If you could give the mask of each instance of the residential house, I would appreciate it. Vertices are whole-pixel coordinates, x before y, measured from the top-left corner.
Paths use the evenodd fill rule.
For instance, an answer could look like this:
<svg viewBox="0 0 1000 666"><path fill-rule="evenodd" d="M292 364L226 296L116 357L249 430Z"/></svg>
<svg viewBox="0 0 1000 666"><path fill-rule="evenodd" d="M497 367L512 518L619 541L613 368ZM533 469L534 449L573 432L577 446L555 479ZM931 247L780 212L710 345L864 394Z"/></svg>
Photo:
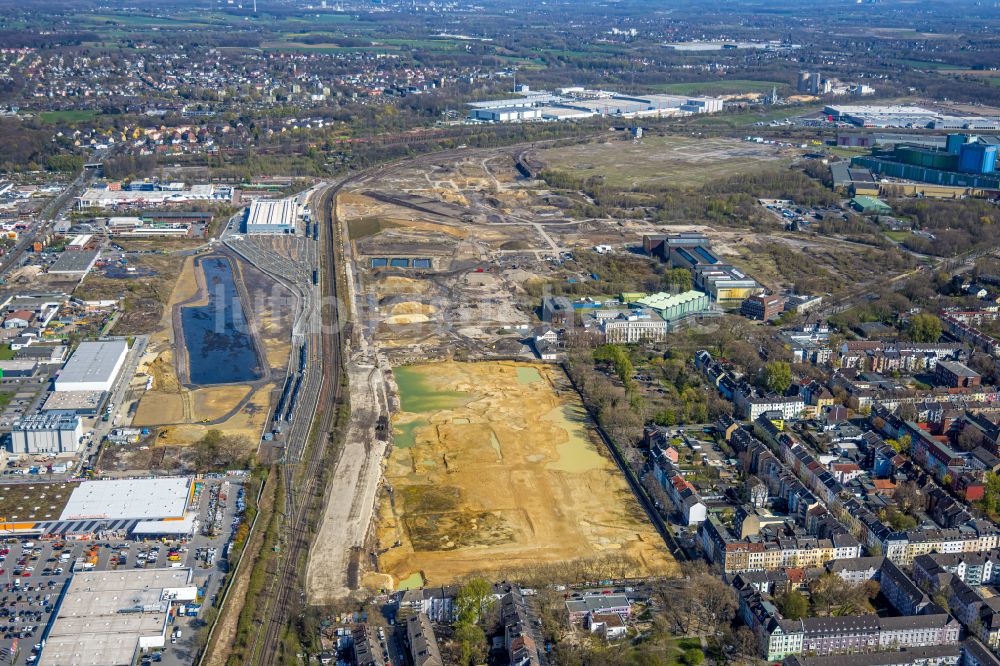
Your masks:
<svg viewBox="0 0 1000 666"><path fill-rule="evenodd" d="M425 613L420 613L407 619L405 638L413 666L444 666L433 628L431 622Z"/></svg>
<svg viewBox="0 0 1000 666"><path fill-rule="evenodd" d="M613 613L591 613L588 617L586 622L588 630L592 633L598 633L608 641L614 641L622 639L626 636L627 628L620 615Z"/></svg>

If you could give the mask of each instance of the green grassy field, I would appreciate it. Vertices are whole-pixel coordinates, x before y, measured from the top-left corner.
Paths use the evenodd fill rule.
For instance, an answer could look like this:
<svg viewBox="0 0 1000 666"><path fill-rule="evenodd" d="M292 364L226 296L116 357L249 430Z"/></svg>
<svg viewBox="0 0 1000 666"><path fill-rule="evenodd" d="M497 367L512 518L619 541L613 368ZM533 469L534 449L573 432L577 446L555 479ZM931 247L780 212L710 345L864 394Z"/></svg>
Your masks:
<svg viewBox="0 0 1000 666"><path fill-rule="evenodd" d="M200 20L187 18L161 17L127 14L98 14L82 16L80 21L89 23L104 24L112 23L136 28L151 27L172 27L183 28L202 27L216 25L223 25L223 21Z"/></svg>
<svg viewBox="0 0 1000 666"><path fill-rule="evenodd" d="M758 93L771 92L773 87L777 86L780 92L788 87L788 83L772 81L735 79L731 80L721 79L723 80L662 84L651 87L657 92L684 95L715 95L749 93L754 92Z"/></svg>
<svg viewBox="0 0 1000 666"><path fill-rule="evenodd" d="M885 231L884 235L894 242L902 242L910 237L911 233L908 231Z"/></svg>
<svg viewBox="0 0 1000 666"><path fill-rule="evenodd" d="M83 122L91 120L97 115L97 111L87 110L67 110L63 111L47 111L38 113L39 118L42 122L51 124L64 123L70 123L68 124Z"/></svg>
<svg viewBox="0 0 1000 666"><path fill-rule="evenodd" d="M387 53L398 50L398 47L384 46L356 47L344 47L331 44L319 44L315 45L290 42L271 42L262 44L262 50L272 52L315 53L319 54L348 53L366 52L373 53Z"/></svg>
<svg viewBox="0 0 1000 666"><path fill-rule="evenodd" d="M833 154L844 157L852 157L869 154L870 150L863 148L855 148L835 146L827 148L828 151Z"/></svg>
<svg viewBox="0 0 1000 666"><path fill-rule="evenodd" d="M701 115L688 122L693 127L730 128L734 129L752 125L759 122L766 122L808 114L822 109L822 105L804 105L802 106L786 107L782 106L774 107L766 107L743 113L725 113L705 115Z"/></svg>
<svg viewBox="0 0 1000 666"><path fill-rule="evenodd" d="M914 59L899 59L895 62L917 68L930 69L935 69L954 68L954 65L939 62L918 60Z"/></svg>
<svg viewBox="0 0 1000 666"><path fill-rule="evenodd" d="M421 49L447 51L457 50L459 46L455 41L444 39L378 39L376 43L400 47L406 47L416 49Z"/></svg>
<svg viewBox="0 0 1000 666"><path fill-rule="evenodd" d="M674 136L648 136L638 143L615 141L575 145L539 151L536 155L540 161L553 170L570 172L579 177L601 176L606 183L615 187L628 188L650 183L686 187L695 186L751 168L777 168L790 162L793 152L772 146L751 143L731 138L698 139Z"/></svg>

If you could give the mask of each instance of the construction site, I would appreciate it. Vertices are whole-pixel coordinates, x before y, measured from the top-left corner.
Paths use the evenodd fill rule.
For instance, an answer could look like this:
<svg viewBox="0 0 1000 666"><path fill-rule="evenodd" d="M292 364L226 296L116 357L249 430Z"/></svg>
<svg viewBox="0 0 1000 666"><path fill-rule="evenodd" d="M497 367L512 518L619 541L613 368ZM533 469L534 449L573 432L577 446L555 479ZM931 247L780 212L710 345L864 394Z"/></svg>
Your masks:
<svg viewBox="0 0 1000 666"><path fill-rule="evenodd" d="M549 564L615 558L628 576L670 574L675 565L617 468L593 433L583 405L559 367L536 364L497 361L472 363L449 362L401 367L394 370L402 409L394 420L394 444L388 463L380 506L378 534L379 573L369 575L366 582L373 587L442 585L479 572L493 579Z"/></svg>
<svg viewBox="0 0 1000 666"><path fill-rule="evenodd" d="M461 151L419 158L349 178L339 187L332 207L343 252L344 298L352 316L346 368L350 380L351 416L308 567L307 592L311 603L330 603L359 590L444 583L478 571L495 574L547 563L611 557L632 572L670 572L674 565L665 547L602 444L595 446L578 397L559 368L514 363L534 359L525 341L537 323L538 300L529 288L554 279L568 279L565 257L604 246L626 253L639 244L644 233L662 233L662 227L646 220L578 217L567 193L556 194L538 177L542 148ZM671 229L709 232L721 253L736 254L745 232L692 226ZM466 391L467 395L437 404L441 391ZM380 427L380 416L391 419L390 437Z"/></svg>
<svg viewBox="0 0 1000 666"><path fill-rule="evenodd" d="M205 284L205 275L198 268L195 256L186 260L165 308L160 324L151 336L149 347L139 370L151 376L151 386L138 405L132 425L157 429L156 447L184 446L198 440L213 427L244 438L256 445L265 426L276 385L271 376L282 376L291 350L289 332L292 309L274 306L281 301L280 286L245 262L228 257L241 293L255 309L249 333L267 365L253 381L200 385L191 383L179 321L183 308L204 307L208 301L212 285Z"/></svg>

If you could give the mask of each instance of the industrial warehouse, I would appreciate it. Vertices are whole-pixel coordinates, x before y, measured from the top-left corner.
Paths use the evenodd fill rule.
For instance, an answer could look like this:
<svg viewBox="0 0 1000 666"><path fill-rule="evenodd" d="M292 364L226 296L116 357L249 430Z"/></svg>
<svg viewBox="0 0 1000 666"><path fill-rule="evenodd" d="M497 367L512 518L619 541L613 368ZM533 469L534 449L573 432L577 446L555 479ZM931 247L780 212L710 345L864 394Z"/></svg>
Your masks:
<svg viewBox="0 0 1000 666"><path fill-rule="evenodd" d="M720 112L724 102L718 98L699 97L695 98L674 95L658 94L635 96L600 90L592 90L581 87L568 87L559 89L558 94L541 91L532 91L526 86L519 86L518 93L522 96L513 98L473 102L468 104L472 109L468 117L471 121L484 122L556 121L587 118L597 116L610 116L626 118L650 116L663 117Z"/></svg>
<svg viewBox="0 0 1000 666"><path fill-rule="evenodd" d="M248 210L245 223L245 232L250 235L269 235L292 234L296 233L297 206L294 199L284 199L280 200L259 200L252 203Z"/></svg>
<svg viewBox="0 0 1000 666"><path fill-rule="evenodd" d="M45 632L39 664L58 666L128 666L135 663L140 653L167 645L168 626L174 605L196 601L198 588L192 583L192 570L188 568L172 568L81 572L72 577L53 614L52 622Z"/></svg>
<svg viewBox="0 0 1000 666"><path fill-rule="evenodd" d="M829 105L824 108L824 114L833 119L864 127L951 130L995 131L1000 129L1000 117L968 116L955 116L914 105Z"/></svg>
<svg viewBox="0 0 1000 666"><path fill-rule="evenodd" d="M55 391L110 391L124 363L128 350L128 346L126 340L111 340L113 341L82 342L61 371L55 382Z"/></svg>
<svg viewBox="0 0 1000 666"><path fill-rule="evenodd" d="M102 187L92 187L76 198L77 205L80 209L93 208L112 208L138 205L149 206L158 206L196 201L223 203L232 203L234 194L233 188L216 186L211 184L198 184L187 187L182 183L170 183L134 182L124 187L119 183L110 183Z"/></svg>
<svg viewBox="0 0 1000 666"><path fill-rule="evenodd" d="M863 174L866 170L878 176L896 178L954 187L995 189L1000 188L1000 177L996 170L997 155L1000 148L1000 136L957 133L948 135L942 148L900 142L883 149L876 149L871 156L860 156L852 159L848 176L856 194L862 185L854 185L868 180L868 176L860 175L855 182L855 174Z"/></svg>
<svg viewBox="0 0 1000 666"><path fill-rule="evenodd" d="M197 631L204 624L200 610L220 593L230 540L244 510L243 473L232 473L223 478L143 478L54 483L8 484L0 487L0 510L10 522L0 523L7 550L7 593L19 594L16 626L7 630L22 642L16 663L91 666L122 666L164 660L168 656L183 659L193 647ZM3 618L10 626L16 611Z"/></svg>
<svg viewBox="0 0 1000 666"><path fill-rule="evenodd" d="M45 503L44 512L14 507L9 510L0 531L20 535L53 535L87 539L98 533L110 532L137 537L160 537L183 538L193 533L196 526L195 515L189 512L189 505L200 492L202 482L183 477L171 478L122 479L85 481L77 484L41 484L25 490L26 495L19 498L19 503Z"/></svg>

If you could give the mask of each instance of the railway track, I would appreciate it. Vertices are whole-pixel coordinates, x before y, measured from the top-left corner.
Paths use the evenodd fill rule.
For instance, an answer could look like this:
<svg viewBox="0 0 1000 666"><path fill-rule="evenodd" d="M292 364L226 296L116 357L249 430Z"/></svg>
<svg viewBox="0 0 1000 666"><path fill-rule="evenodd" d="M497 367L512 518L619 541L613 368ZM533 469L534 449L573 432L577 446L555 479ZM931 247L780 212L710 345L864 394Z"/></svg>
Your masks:
<svg viewBox="0 0 1000 666"><path fill-rule="evenodd" d="M295 454L289 455L296 443L289 441L284 464L280 467L285 489L284 518L280 523L286 541L279 557L277 577L265 604L264 621L260 626L252 648L245 663L249 666L270 666L287 663L280 651L281 638L304 601L304 590L299 580L299 565L303 563L311 545L310 518L320 515L326 489L322 463L327 452L338 407L343 399L342 374L345 370L342 361L345 323L336 309L339 298L337 283L336 248L339 238L335 199L343 188L377 174L382 170L406 163L411 165L448 156L469 153L464 149L434 153L416 158L408 158L362 171L333 184L317 195L318 203L312 209L322 215L322 252L320 273L323 290L321 321L330 332L326 333L316 330L303 332L310 349L310 362L321 368L321 380L315 418L308 422L311 427L306 430ZM352 553L351 568L356 570L359 553ZM316 434L311 448L305 440L311 432ZM536 147L550 143L543 140L529 145Z"/></svg>
<svg viewBox="0 0 1000 666"><path fill-rule="evenodd" d="M298 460L288 459L281 469L285 490L284 519L281 526L286 538L279 562L278 574L262 625L247 664L264 666L284 663L280 653L281 636L302 600L302 588L298 583L299 567L311 544L309 522L324 498L324 488L318 483L323 477L319 473L329 445L329 438L342 396L342 325L336 308L337 280L335 270L335 245L338 239L334 201L341 188L354 180L357 176L329 187L319 195L319 204L313 209L321 213L324 232L322 239L323 252L320 272L323 290L321 321L331 330L325 334L322 330L305 331L310 347L310 360L321 368L321 380L314 432L316 436L310 447L303 442L300 450L304 457ZM309 429L302 436L309 437Z"/></svg>

